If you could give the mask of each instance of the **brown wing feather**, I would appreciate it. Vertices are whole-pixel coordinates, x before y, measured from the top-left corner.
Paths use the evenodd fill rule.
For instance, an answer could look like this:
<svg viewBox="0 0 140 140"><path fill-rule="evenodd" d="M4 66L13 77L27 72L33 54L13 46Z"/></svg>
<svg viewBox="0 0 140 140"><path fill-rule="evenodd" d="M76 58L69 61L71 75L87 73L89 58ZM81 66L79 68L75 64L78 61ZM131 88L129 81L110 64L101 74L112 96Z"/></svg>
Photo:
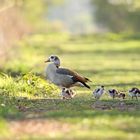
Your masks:
<svg viewBox="0 0 140 140"><path fill-rule="evenodd" d="M69 75L72 76L74 81L77 82L81 82L84 86L88 87L88 85L84 84L89 81L91 81L89 79L80 75L76 72L68 69L62 68L58 68L56 71L57 73L65 75Z"/></svg>
<svg viewBox="0 0 140 140"><path fill-rule="evenodd" d="M76 72L65 68L58 68L56 71L57 73L65 75L69 75L75 77L77 80L82 82L86 82L91 81L89 79L80 75Z"/></svg>

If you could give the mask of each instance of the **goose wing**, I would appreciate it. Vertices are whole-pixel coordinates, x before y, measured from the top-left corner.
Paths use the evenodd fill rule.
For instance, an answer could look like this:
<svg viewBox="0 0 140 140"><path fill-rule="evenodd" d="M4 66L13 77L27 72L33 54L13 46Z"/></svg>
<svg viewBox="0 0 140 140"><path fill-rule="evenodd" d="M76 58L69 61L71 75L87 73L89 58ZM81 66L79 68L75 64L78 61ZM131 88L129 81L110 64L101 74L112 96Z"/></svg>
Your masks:
<svg viewBox="0 0 140 140"><path fill-rule="evenodd" d="M82 83L85 87L90 88L86 83L86 82L91 81L89 79L80 75L76 72L65 68L58 68L56 71L57 74L66 75L71 76L74 83L78 82Z"/></svg>

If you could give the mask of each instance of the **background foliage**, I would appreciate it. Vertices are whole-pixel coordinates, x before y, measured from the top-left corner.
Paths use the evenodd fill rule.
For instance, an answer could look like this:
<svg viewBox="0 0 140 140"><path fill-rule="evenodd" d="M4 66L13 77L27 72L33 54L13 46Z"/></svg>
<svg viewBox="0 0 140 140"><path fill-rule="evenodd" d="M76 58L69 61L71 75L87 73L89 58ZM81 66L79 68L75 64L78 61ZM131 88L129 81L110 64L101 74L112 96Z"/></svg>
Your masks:
<svg viewBox="0 0 140 140"><path fill-rule="evenodd" d="M96 22L103 28L109 29L110 31L115 32L130 32L135 33L135 32L139 33L140 13L140 2L137 0L129 0L131 1L123 0L118 1L116 0L93 0L93 5L95 8L95 14Z"/></svg>
<svg viewBox="0 0 140 140"><path fill-rule="evenodd" d="M51 139L56 140L69 139L89 139L122 140L126 139L131 140L136 139L140 139L140 121L139 117L140 113L140 101L132 100L127 91L133 87L139 87L140 83L140 42L139 25L140 21L139 14L140 4L139 0L62 0L0 0L0 56L1 60L0 67L0 139L22 139L27 140L34 139ZM60 57L62 66L70 68L91 79L91 90L80 88L75 88L76 95L74 99L70 100L62 100L60 96L60 89L46 80L44 70L46 66L44 62L50 54L55 54ZM112 100L107 93L108 89L117 88L120 92L125 92L126 96L125 100L118 99ZM94 89L104 84L106 92L98 102L91 96ZM53 11L57 18L53 21L48 18L49 10ZM84 29L85 22L89 27L89 21L92 21L93 29L91 28L90 32ZM91 16L80 15L86 11ZM70 30L68 25L69 21L72 25ZM87 10L91 7L92 14ZM81 32L76 32L76 29L81 29ZM92 20L87 19L92 16ZM77 11L76 16L74 16Z"/></svg>

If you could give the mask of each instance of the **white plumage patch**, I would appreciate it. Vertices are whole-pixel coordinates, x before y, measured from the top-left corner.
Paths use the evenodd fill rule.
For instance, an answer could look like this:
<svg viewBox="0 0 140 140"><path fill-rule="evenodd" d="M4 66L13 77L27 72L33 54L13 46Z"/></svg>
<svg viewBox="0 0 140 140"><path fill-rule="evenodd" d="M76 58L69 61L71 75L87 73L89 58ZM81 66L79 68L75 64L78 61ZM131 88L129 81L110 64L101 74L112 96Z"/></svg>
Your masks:
<svg viewBox="0 0 140 140"><path fill-rule="evenodd" d="M101 87L96 89L93 91L93 95L95 98L96 99L100 99L100 98L104 92L104 87L102 85Z"/></svg>
<svg viewBox="0 0 140 140"><path fill-rule="evenodd" d="M140 90L137 88L132 88L132 89L128 91L129 96L133 97L131 98L135 97L138 98L136 97L140 97Z"/></svg>

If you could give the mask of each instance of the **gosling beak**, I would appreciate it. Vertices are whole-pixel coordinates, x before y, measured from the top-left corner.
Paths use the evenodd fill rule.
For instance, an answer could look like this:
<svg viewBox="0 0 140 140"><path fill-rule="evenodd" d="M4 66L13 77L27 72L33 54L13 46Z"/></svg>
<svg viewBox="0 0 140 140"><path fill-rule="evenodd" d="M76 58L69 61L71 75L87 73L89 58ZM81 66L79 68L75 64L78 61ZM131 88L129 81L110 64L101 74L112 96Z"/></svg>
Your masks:
<svg viewBox="0 0 140 140"><path fill-rule="evenodd" d="M46 62L44 63L50 62L50 59L47 60L43 62Z"/></svg>

